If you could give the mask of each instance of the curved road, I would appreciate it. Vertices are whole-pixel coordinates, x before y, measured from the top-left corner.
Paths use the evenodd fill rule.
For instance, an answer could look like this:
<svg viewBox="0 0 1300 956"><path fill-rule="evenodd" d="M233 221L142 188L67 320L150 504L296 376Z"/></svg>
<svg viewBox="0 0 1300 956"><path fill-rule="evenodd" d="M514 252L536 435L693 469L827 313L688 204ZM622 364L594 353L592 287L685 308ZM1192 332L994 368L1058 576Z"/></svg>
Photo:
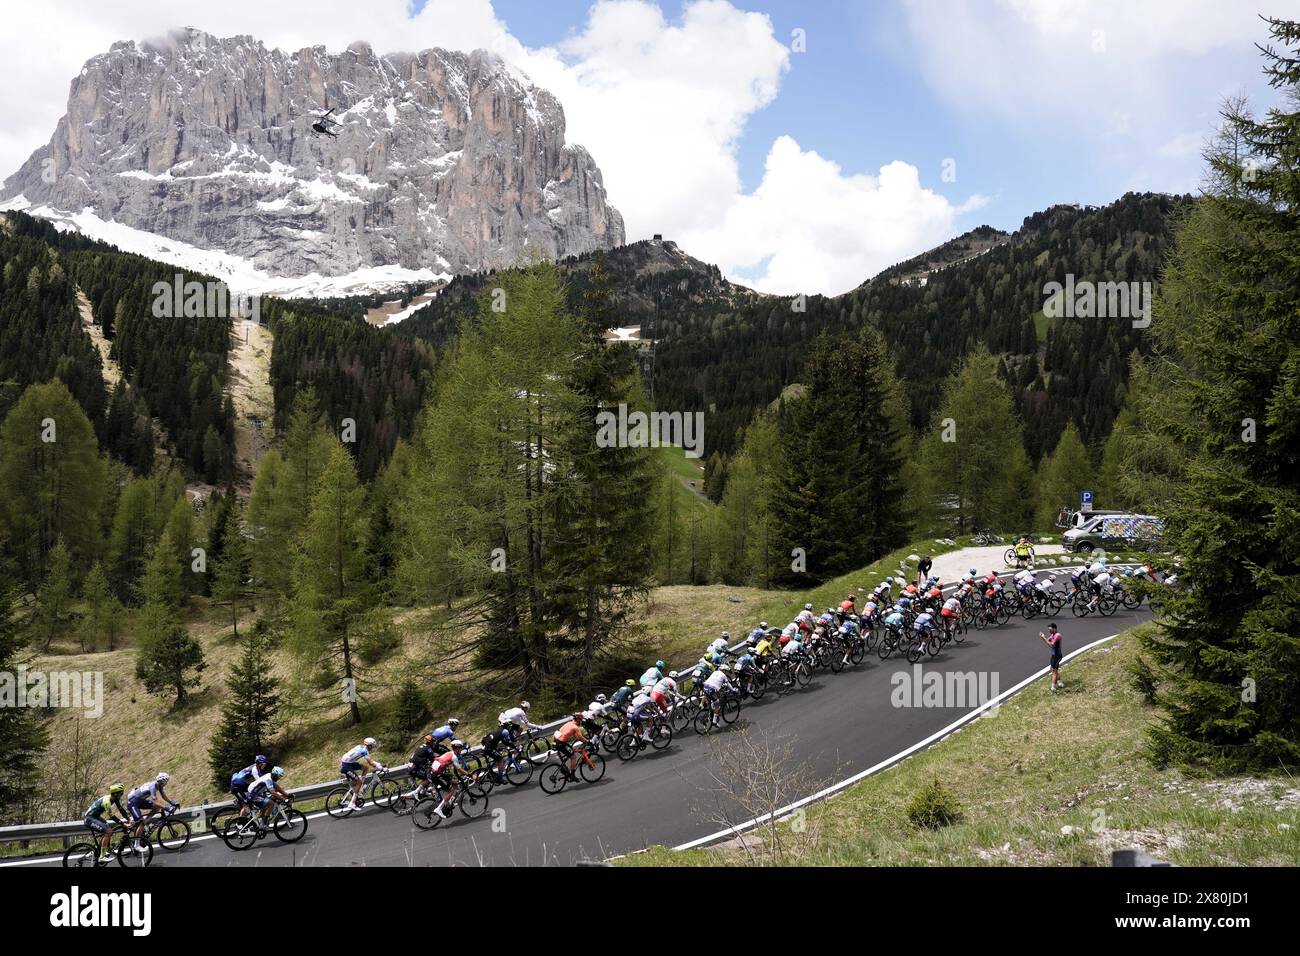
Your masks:
<svg viewBox="0 0 1300 956"><path fill-rule="evenodd" d="M689 729L661 753L645 753L626 765L610 754L605 778L593 785L571 785L557 795L546 795L534 781L523 789L499 788L492 795L489 815L471 822L458 815L434 831L422 831L385 809L373 806L343 821L313 814L306 836L295 846L282 845L270 837L250 851L234 853L211 835L199 836L182 853L157 852L152 866L567 865L580 860L599 860L656 844L679 845L722 830L713 774L714 753L738 727L759 727L777 744L794 743L803 785L792 788L790 802L886 760L949 726L981 702L961 707L893 707L891 675L913 667L895 656L883 662L872 652L861 666L838 674L819 673L807 687L781 698L769 692L759 703L747 703L734 728L702 738ZM967 640L919 663L927 671L984 673L993 697L1043 669L1050 655L1037 635L1048 621L1015 619L999 629L969 632ZM1145 606L1136 613L1121 609L1112 617L1075 618L1066 611L1058 619L1068 653L1151 617ZM727 808L730 820L745 821L751 816L734 805ZM30 863L58 863L50 858Z"/></svg>

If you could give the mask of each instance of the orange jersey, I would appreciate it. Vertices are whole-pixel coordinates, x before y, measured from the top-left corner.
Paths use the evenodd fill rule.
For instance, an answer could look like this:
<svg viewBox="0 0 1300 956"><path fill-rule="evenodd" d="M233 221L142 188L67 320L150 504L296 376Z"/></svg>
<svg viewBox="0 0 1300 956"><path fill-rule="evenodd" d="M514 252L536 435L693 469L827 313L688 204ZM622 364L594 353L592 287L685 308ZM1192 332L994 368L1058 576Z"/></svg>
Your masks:
<svg viewBox="0 0 1300 956"><path fill-rule="evenodd" d="M567 743L571 742L582 735L582 729L576 721L570 720L559 729L555 734L555 739L560 742Z"/></svg>

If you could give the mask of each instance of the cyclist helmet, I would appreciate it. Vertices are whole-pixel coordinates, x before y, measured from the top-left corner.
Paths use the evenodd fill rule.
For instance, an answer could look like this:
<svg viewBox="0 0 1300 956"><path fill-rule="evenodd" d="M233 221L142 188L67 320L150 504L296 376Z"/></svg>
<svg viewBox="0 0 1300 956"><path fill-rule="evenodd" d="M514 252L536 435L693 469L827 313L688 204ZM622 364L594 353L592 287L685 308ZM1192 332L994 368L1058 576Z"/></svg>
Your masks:
<svg viewBox="0 0 1300 956"><path fill-rule="evenodd" d="M970 567L969 572L972 576L976 576L978 573L977 569L974 567Z"/></svg>
<svg viewBox="0 0 1300 956"><path fill-rule="evenodd" d="M450 744L450 745L453 750L462 749L465 747L465 743L458 739L453 739Z"/></svg>
<svg viewBox="0 0 1300 956"><path fill-rule="evenodd" d="M277 780L285 776L285 770L281 767L277 767L272 768L271 774L272 778Z"/></svg>
<svg viewBox="0 0 1300 956"><path fill-rule="evenodd" d="M597 695L595 699L597 703L603 704L607 702L607 697L603 692Z"/></svg>
<svg viewBox="0 0 1300 956"><path fill-rule="evenodd" d="M662 660L657 660L655 665L656 669L662 670L668 665Z"/></svg>
<svg viewBox="0 0 1300 956"><path fill-rule="evenodd" d="M571 715L571 719L574 721L579 722L586 720L585 714L581 712L576 712Z"/></svg>
<svg viewBox="0 0 1300 956"><path fill-rule="evenodd" d="M670 679L674 679L675 680L678 676L678 671L674 670L669 675Z"/></svg>
<svg viewBox="0 0 1300 956"><path fill-rule="evenodd" d="M125 789L123 785L119 783L111 784L108 790L109 794L115 795L123 793Z"/></svg>
<svg viewBox="0 0 1300 956"><path fill-rule="evenodd" d="M526 712L530 710L530 704L527 700L523 700L520 705L521 709Z"/></svg>
<svg viewBox="0 0 1300 956"><path fill-rule="evenodd" d="M171 780L170 775L165 772L159 772L155 778L155 782L159 784L165 784Z"/></svg>
<svg viewBox="0 0 1300 956"><path fill-rule="evenodd" d="M723 630L720 637L724 639L730 640L730 636L729 631Z"/></svg>
<svg viewBox="0 0 1300 956"><path fill-rule="evenodd" d="M255 763L262 764L268 762L267 756L263 754L258 754L254 759Z"/></svg>
<svg viewBox="0 0 1300 956"><path fill-rule="evenodd" d="M625 682L625 686L633 688L639 686L637 680L629 678Z"/></svg>
<svg viewBox="0 0 1300 956"><path fill-rule="evenodd" d="M811 603L807 603L804 605L804 609L810 611L813 609L813 605Z"/></svg>
<svg viewBox="0 0 1300 956"><path fill-rule="evenodd" d="M364 739L363 744L368 748L372 748L376 746L377 742L373 737L368 737Z"/></svg>
<svg viewBox="0 0 1300 956"><path fill-rule="evenodd" d="M426 744L432 744L435 739L431 733L425 735L423 739Z"/></svg>
<svg viewBox="0 0 1300 956"><path fill-rule="evenodd" d="M856 594L849 594L848 596L848 600L851 601L856 601Z"/></svg>
<svg viewBox="0 0 1300 956"><path fill-rule="evenodd" d="M448 719L447 725L454 730L460 723L459 719L453 717Z"/></svg>

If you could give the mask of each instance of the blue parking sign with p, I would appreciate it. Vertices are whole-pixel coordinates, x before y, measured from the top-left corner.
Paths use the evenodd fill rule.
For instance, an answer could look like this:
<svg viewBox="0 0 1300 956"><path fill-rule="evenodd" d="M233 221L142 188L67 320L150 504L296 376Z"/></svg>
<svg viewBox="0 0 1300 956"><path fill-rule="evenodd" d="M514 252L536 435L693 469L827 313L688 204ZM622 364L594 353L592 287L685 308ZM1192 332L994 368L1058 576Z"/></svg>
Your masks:
<svg viewBox="0 0 1300 956"><path fill-rule="evenodd" d="M1086 511L1091 509L1094 495L1093 491L1087 490L1081 491L1081 508Z"/></svg>

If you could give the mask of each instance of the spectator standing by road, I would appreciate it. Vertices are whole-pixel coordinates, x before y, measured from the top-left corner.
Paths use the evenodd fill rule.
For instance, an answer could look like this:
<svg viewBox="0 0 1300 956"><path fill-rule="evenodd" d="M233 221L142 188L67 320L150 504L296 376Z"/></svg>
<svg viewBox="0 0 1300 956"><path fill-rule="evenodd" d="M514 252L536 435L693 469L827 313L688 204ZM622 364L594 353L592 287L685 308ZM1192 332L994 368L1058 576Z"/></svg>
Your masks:
<svg viewBox="0 0 1300 956"><path fill-rule="evenodd" d="M1062 637L1058 630L1057 626L1054 622L1049 624L1047 633L1040 632L1039 637L1049 648L1051 652L1050 664L1051 672L1051 690L1053 691L1064 686L1060 679L1059 672L1062 659Z"/></svg>
<svg viewBox="0 0 1300 956"><path fill-rule="evenodd" d="M919 588L928 578L933 562L929 554L921 557L918 563L918 573L917 584Z"/></svg>

